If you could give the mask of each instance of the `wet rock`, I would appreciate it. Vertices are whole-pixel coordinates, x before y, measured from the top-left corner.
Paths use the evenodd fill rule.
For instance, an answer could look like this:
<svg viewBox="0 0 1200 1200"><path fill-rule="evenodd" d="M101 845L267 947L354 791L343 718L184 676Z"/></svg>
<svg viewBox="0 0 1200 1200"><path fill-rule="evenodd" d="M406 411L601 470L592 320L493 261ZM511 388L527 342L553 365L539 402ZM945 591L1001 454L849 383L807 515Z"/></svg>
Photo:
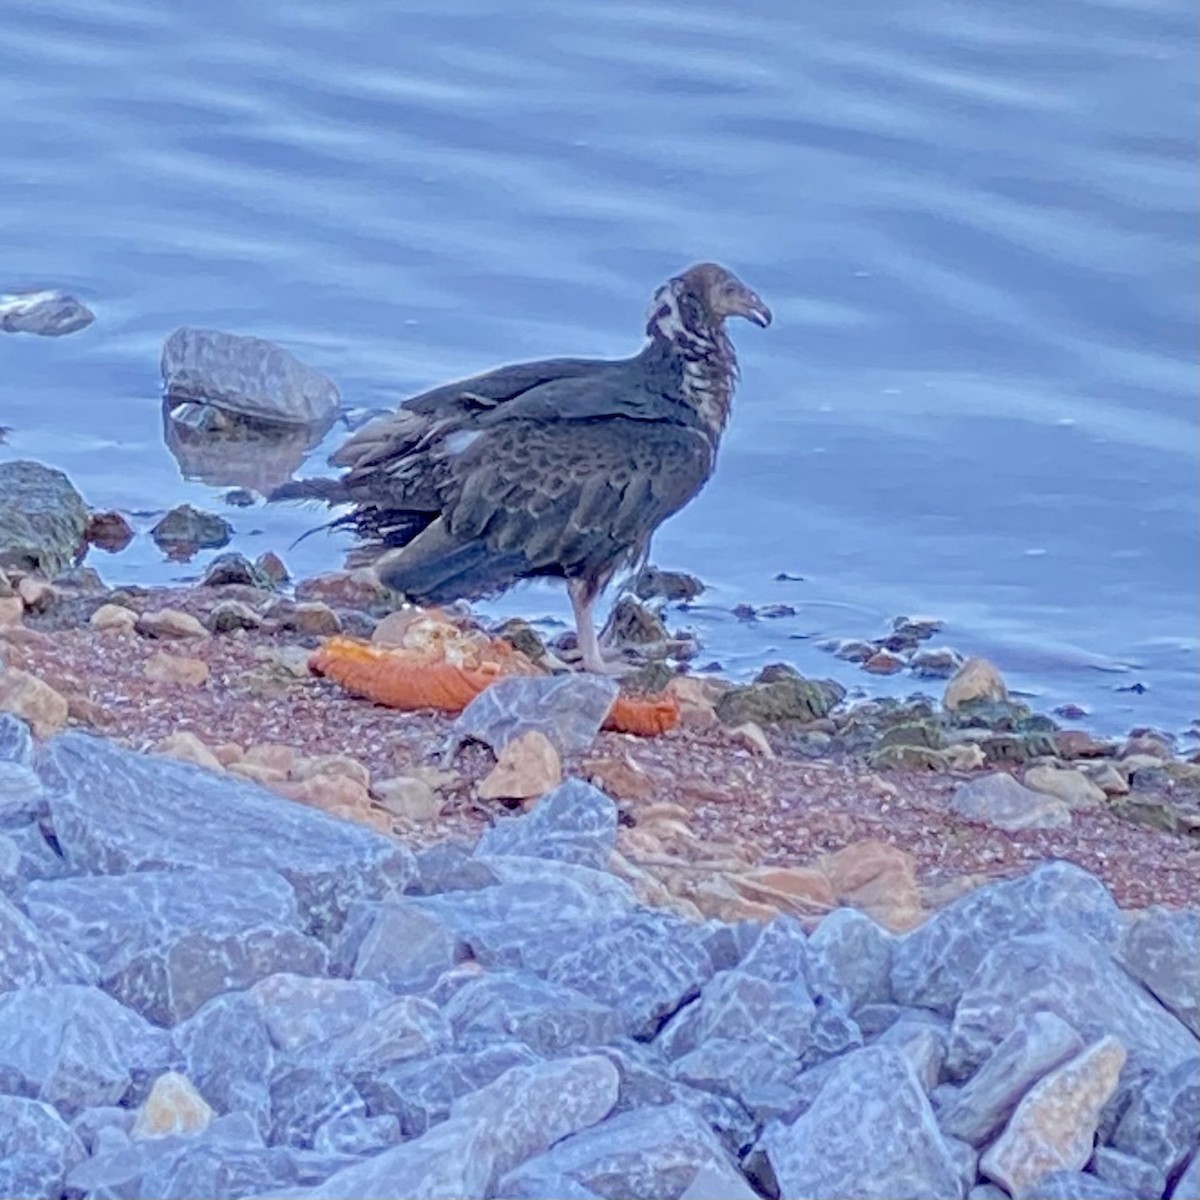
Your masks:
<svg viewBox="0 0 1200 1200"><path fill-rule="evenodd" d="M320 971L326 962L324 948L301 933L293 891L277 873L267 870L209 868L203 871L143 871L127 876L100 876L30 883L23 898L33 921L63 944L90 957L99 965L106 990L155 1024L172 1025L190 1016L212 997L232 987L243 988L266 976L286 968Z"/></svg>
<svg viewBox="0 0 1200 1200"><path fill-rule="evenodd" d="M523 1042L539 1055L550 1057L572 1050L592 1048L613 1040L624 1032L617 1012L573 989L523 973L501 970L491 971L460 987L443 1009L458 1041L473 1037Z"/></svg>
<svg viewBox="0 0 1200 1200"><path fill-rule="evenodd" d="M96 631L120 634L132 634L138 622L138 613L120 604L106 603L99 606L89 618L89 625Z"/></svg>
<svg viewBox="0 0 1200 1200"><path fill-rule="evenodd" d="M914 675L924 678L951 678L962 666L965 660L959 652L949 647L930 647L918 649L909 659L908 666Z"/></svg>
<svg viewBox="0 0 1200 1200"><path fill-rule="evenodd" d="M1116 1088L1126 1054L1118 1038L1107 1036L1087 1047L1083 1052L1049 1073L1022 1098L1003 1133L980 1158L980 1171L1013 1195L1025 1192L1051 1170L1080 1170L1090 1159L1101 1110Z"/></svg>
<svg viewBox="0 0 1200 1200"><path fill-rule="evenodd" d="M454 722L454 733L460 738L482 741L498 753L507 743L533 729L544 734L561 754L584 754L591 746L618 693L617 684L612 680L592 675L571 674L551 677L512 677L498 680L474 699Z"/></svg>
<svg viewBox="0 0 1200 1200"><path fill-rule="evenodd" d="M1166 1174L1159 1166L1149 1163L1108 1146L1101 1146L1096 1149L1090 1165L1093 1172L1100 1180L1123 1190L1123 1195L1140 1200L1159 1200L1166 1192Z"/></svg>
<svg viewBox="0 0 1200 1200"><path fill-rule="evenodd" d="M876 652L878 648L875 643L858 639L844 639L835 643L832 652L834 656L842 660L861 664L867 662Z"/></svg>
<svg viewBox="0 0 1200 1200"><path fill-rule="evenodd" d="M100 990L88 986L64 984L26 987L0 996L0 1091L28 1095L52 1105L68 1118L86 1107L117 1103L130 1093L132 1087L165 1069L170 1051L169 1036Z"/></svg>
<svg viewBox="0 0 1200 1200"><path fill-rule="evenodd" d="M200 1132L209 1127L214 1115L212 1109L185 1075L171 1071L158 1077L152 1086L149 1094L137 1113L132 1131L134 1137L159 1137L174 1134L190 1134Z"/></svg>
<svg viewBox="0 0 1200 1200"><path fill-rule="evenodd" d="M617 820L616 806L611 799L590 785L572 778L545 796L531 812L521 817L500 821L485 831L476 848L476 855L524 855L603 868L615 845Z"/></svg>
<svg viewBox="0 0 1200 1200"><path fill-rule="evenodd" d="M1035 1011L1014 1026L980 1068L939 1112L938 1121L944 1132L977 1147L983 1147L1006 1124L1021 1097L1044 1075L1083 1050L1083 1041L1075 1030L1063 1019L1048 1011Z"/></svg>
<svg viewBox="0 0 1200 1200"><path fill-rule="evenodd" d="M1197 1113L1200 1109L1200 1069L1194 1055L1167 1068L1160 1063L1147 1084L1135 1093L1111 1140L1115 1148L1159 1166L1170 1179L1196 1151Z"/></svg>
<svg viewBox="0 0 1200 1200"><path fill-rule="evenodd" d="M234 585L240 585L259 589L270 590L271 581L261 572L242 554L235 552L228 552L217 556L209 563L201 582L202 586L216 587Z"/></svg>
<svg viewBox="0 0 1200 1200"><path fill-rule="evenodd" d="M846 694L840 685L830 680L807 680L788 666L777 664L764 669L751 685L731 687L722 694L716 705L717 718L724 724L735 726L752 721L763 727L785 721L809 722L825 717L833 706Z"/></svg>
<svg viewBox="0 0 1200 1200"><path fill-rule="evenodd" d="M951 801L950 810L963 818L1010 832L1025 829L1046 829L1070 827L1071 819L1068 805L1054 794L1024 786L1008 773L1001 772L975 778L959 785Z"/></svg>
<svg viewBox="0 0 1200 1200"><path fill-rule="evenodd" d="M499 752L496 765L478 785L477 793L481 799L530 799L541 796L562 782L562 768L558 753L545 735L535 729L520 735L507 743Z"/></svg>
<svg viewBox="0 0 1200 1200"><path fill-rule="evenodd" d="M133 539L134 531L127 519L121 513L113 511L93 512L89 514L84 536L88 544L109 553L117 553L125 549Z"/></svg>
<svg viewBox="0 0 1200 1200"><path fill-rule="evenodd" d="M198 549L219 547L228 543L233 534L233 527L222 516L201 511L188 504L182 504L172 509L151 528L150 535L157 545L169 554L188 556Z"/></svg>
<svg viewBox="0 0 1200 1200"><path fill-rule="evenodd" d="M601 645L616 647L633 646L643 647L663 644L669 639L669 632L659 616L630 596L622 596L616 603L599 635Z"/></svg>
<svg viewBox="0 0 1200 1200"><path fill-rule="evenodd" d="M866 1004L887 1003L891 998L891 969L893 949L896 943L895 937L864 913L850 907L837 908L823 918L807 941L805 949L806 975L814 995L831 997L851 1013Z"/></svg>
<svg viewBox="0 0 1200 1200"><path fill-rule="evenodd" d="M1001 939L1056 928L1073 937L1084 935L1113 950L1118 944L1123 926L1121 913L1102 882L1071 863L1057 862L1038 866L1028 876L979 888L935 914L897 943L893 961L892 984L895 997L901 1003L926 1007L949 1016L989 950Z"/></svg>
<svg viewBox="0 0 1200 1200"><path fill-rule="evenodd" d="M0 330L10 333L27 333L50 337L62 336L82 330L95 320L94 314L77 298L59 290L49 289L0 296Z"/></svg>
<svg viewBox="0 0 1200 1200"><path fill-rule="evenodd" d="M954 711L981 701L1002 702L1007 700L1007 689L997 668L986 659L972 658L967 660L949 681L943 695L943 707L948 711Z"/></svg>
<svg viewBox="0 0 1200 1200"><path fill-rule="evenodd" d="M1127 739L1120 749L1119 756L1123 759L1143 755L1149 756L1165 762L1174 758L1174 751L1167 736L1151 730L1137 731Z"/></svg>
<svg viewBox="0 0 1200 1200"><path fill-rule="evenodd" d="M251 605L235 599L224 599L215 604L209 612L205 620L205 624L209 631L216 634L233 632L239 630L250 630L259 628L263 623L263 618Z"/></svg>
<svg viewBox="0 0 1200 1200"><path fill-rule="evenodd" d="M687 602L695 599L705 590L705 586L697 577L684 572L664 570L648 564L638 572L633 581L633 593L640 600L662 599L668 602Z"/></svg>
<svg viewBox="0 0 1200 1200"><path fill-rule="evenodd" d="M928 1101L909 1063L899 1051L883 1047L869 1047L852 1052L838 1062L810 1108L793 1123L769 1125L760 1144L765 1150L782 1195L831 1199L849 1196L890 1200L961 1196L961 1182L953 1154L939 1130ZM872 1148L864 1155L864 1144Z"/></svg>
<svg viewBox="0 0 1200 1200"><path fill-rule="evenodd" d="M1043 931L1001 940L984 956L955 1009L946 1071L955 1079L971 1073L1012 1030L1038 1010L1053 1012L1072 1025L1087 1041L1110 1035L1118 1037L1128 1054L1130 1068L1124 1079L1132 1081L1137 1071L1161 1069L1196 1056L1195 1037L1123 972L1097 942L1068 927L1051 925Z"/></svg>
<svg viewBox="0 0 1200 1200"><path fill-rule="evenodd" d="M87 1156L84 1145L53 1107L40 1101L11 1095L0 1095L0 1189L5 1196L56 1196L62 1194L65 1174Z"/></svg>
<svg viewBox="0 0 1200 1200"><path fill-rule="evenodd" d="M512 618L505 621L495 628L494 635L503 639L535 663L543 663L548 653L544 640L529 622L519 618ZM381 626L387 621L386 617Z"/></svg>
<svg viewBox="0 0 1200 1200"><path fill-rule="evenodd" d="M817 865L828 877L839 902L860 909L891 932L901 932L918 923L924 916L912 856L898 847L873 839L865 839L817 859Z"/></svg>
<svg viewBox="0 0 1200 1200"><path fill-rule="evenodd" d="M410 852L358 826L334 820L314 810L288 802L257 788L188 764L133 753L80 734L63 734L47 745L38 771L48 789L49 820L67 861L76 869L115 874L152 869L202 869L247 867L263 871L277 869L294 888L305 928L320 935L335 932L352 900L403 887L414 869ZM212 812L221 812L221 822L212 821Z"/></svg>
<svg viewBox="0 0 1200 1200"><path fill-rule="evenodd" d="M1027 787L1062 800L1072 810L1096 808L1106 799L1103 790L1085 774L1077 770L1059 767L1049 764L1028 767L1024 774L1024 782Z"/></svg>
<svg viewBox="0 0 1200 1200"><path fill-rule="evenodd" d="M335 415L340 399L334 383L277 345L259 338L234 335L211 330L182 327L171 334L164 345L161 364L165 392L170 398L200 401L242 416L284 425L321 426Z"/></svg>
<svg viewBox="0 0 1200 1200"><path fill-rule="evenodd" d="M707 1124L680 1102L621 1113L584 1132L574 1134L500 1179L496 1194L514 1197L597 1195L612 1200L624 1197L671 1197L680 1195L703 1168L726 1174L734 1169L730 1158ZM567 1191L574 1185L587 1191Z"/></svg>
<svg viewBox="0 0 1200 1200"><path fill-rule="evenodd" d="M259 576L266 579L271 586L275 587L287 581L290 577L288 569L280 556L273 551L266 551L256 558L253 565L256 572Z"/></svg>
<svg viewBox="0 0 1200 1200"><path fill-rule="evenodd" d="M325 603L318 601L306 601L297 603L293 606L288 616L282 623L284 628L291 629L302 634L314 636L332 636L341 632L343 628L342 622L337 613Z"/></svg>
<svg viewBox="0 0 1200 1200"><path fill-rule="evenodd" d="M9 713L27 723L38 738L49 738L65 726L69 712L68 700L52 687L36 676L16 668L0 669L0 713Z"/></svg>
<svg viewBox="0 0 1200 1200"><path fill-rule="evenodd" d="M149 638L165 640L182 640L208 637L208 631L200 621L192 615L180 610L166 608L140 614L135 627L139 634Z"/></svg>
<svg viewBox="0 0 1200 1200"><path fill-rule="evenodd" d="M159 651L152 655L143 665L143 674L149 682L196 687L201 687L209 678L209 668L203 660Z"/></svg>
<svg viewBox="0 0 1200 1200"><path fill-rule="evenodd" d="M876 649L868 659L862 664L864 670L872 674L889 675L898 673L907 665L907 661L899 655L887 649Z"/></svg>
<svg viewBox="0 0 1200 1200"><path fill-rule="evenodd" d="M19 460L0 464L0 568L17 568L53 577L71 566L83 548L89 514L82 498L64 473L33 461Z"/></svg>
<svg viewBox="0 0 1200 1200"><path fill-rule="evenodd" d="M1117 957L1122 966L1195 1034L1200 1037L1200 983L1196 969L1200 956L1200 913L1196 909L1174 910L1154 907L1139 914L1129 923L1123 934Z"/></svg>
<svg viewBox="0 0 1200 1200"><path fill-rule="evenodd" d="M1059 757L1068 760L1086 759L1109 756L1115 752L1116 748L1114 744L1083 730L1063 730L1055 733L1054 738L1056 752Z"/></svg>

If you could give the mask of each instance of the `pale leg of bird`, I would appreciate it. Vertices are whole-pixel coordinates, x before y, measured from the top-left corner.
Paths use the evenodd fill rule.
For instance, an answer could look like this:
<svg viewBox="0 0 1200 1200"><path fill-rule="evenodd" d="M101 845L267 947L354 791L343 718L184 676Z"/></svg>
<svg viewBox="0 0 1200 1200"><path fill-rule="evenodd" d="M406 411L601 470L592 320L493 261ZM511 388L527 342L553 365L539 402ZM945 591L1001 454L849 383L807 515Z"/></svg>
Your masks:
<svg viewBox="0 0 1200 1200"><path fill-rule="evenodd" d="M583 669L596 673L606 673L606 665L600 653L592 612L595 596L583 581L576 579L569 579L567 584L576 624L577 642L581 654Z"/></svg>

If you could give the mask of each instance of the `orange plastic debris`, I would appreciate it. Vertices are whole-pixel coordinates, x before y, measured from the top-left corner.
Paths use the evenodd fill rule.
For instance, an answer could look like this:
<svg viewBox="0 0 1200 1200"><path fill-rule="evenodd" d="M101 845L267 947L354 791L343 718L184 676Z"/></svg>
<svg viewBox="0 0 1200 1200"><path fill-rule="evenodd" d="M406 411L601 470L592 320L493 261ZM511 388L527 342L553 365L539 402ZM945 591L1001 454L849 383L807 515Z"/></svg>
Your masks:
<svg viewBox="0 0 1200 1200"><path fill-rule="evenodd" d="M665 692L657 696L649 697L620 695L614 702L604 723L604 728L611 731L649 737L658 736L676 727L680 720L680 704L676 694Z"/></svg>
<svg viewBox="0 0 1200 1200"><path fill-rule="evenodd" d="M506 642L489 643L482 653L463 657L460 662L452 662L423 648L379 646L348 637L334 637L326 640L309 658L310 669L337 682L348 691L379 704L406 710L430 708L457 713L494 681L507 675L540 673L534 665Z"/></svg>

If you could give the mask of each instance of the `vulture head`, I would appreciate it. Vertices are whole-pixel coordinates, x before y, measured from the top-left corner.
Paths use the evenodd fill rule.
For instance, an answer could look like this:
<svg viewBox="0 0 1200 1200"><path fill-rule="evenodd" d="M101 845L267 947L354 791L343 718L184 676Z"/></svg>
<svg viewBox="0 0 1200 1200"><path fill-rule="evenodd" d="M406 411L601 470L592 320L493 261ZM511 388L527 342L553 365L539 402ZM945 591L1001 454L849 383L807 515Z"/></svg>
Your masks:
<svg viewBox="0 0 1200 1200"><path fill-rule="evenodd" d="M758 295L730 271L718 264L709 262L695 265L669 280L655 293L648 315L647 334L679 340L680 336L707 339L723 333L724 322L729 317L742 317L765 329L772 321L771 311Z"/></svg>

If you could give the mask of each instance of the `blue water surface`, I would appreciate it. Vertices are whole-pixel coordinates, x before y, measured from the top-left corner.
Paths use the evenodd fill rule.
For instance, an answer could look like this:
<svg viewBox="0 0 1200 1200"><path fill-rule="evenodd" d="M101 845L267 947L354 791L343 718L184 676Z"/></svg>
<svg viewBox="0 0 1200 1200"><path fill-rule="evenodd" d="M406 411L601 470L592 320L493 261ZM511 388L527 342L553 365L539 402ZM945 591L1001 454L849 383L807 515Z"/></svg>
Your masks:
<svg viewBox="0 0 1200 1200"><path fill-rule="evenodd" d="M0 25L0 291L47 285L73 290L98 313L92 328L61 340L0 337L0 423L14 428L0 455L36 458L67 470L92 505L136 512L139 529L180 500L220 508L224 489L183 478L161 435L158 357L165 335L185 323L274 338L334 378L353 408L389 407L409 392L504 361L563 354L622 355L636 350L649 292L688 261L712 257L733 267L774 306L773 329L735 328L744 379L715 480L656 537L657 562L697 572L712 585L700 609L677 617L704 638L705 656L737 676L778 657L861 685L865 677L815 647L822 637L878 635L898 612L945 617L944 641L991 658L1041 705L1080 702L1106 730L1149 722L1182 731L1197 712L1196 13L1191 0L899 1L821 7L788 0L626 2L317 0L6 0ZM337 566L345 544L322 534L286 549L316 518L302 508L227 510L242 550L279 549L300 575ZM147 537L115 559L94 562L113 583L193 578L204 563L167 564ZM561 594L548 584L510 594L495 611L565 616ZM741 622L728 611L737 603L794 605L795 617ZM916 685L902 676L870 687L903 693ZM345 430L335 430L309 462L315 468Z"/></svg>

